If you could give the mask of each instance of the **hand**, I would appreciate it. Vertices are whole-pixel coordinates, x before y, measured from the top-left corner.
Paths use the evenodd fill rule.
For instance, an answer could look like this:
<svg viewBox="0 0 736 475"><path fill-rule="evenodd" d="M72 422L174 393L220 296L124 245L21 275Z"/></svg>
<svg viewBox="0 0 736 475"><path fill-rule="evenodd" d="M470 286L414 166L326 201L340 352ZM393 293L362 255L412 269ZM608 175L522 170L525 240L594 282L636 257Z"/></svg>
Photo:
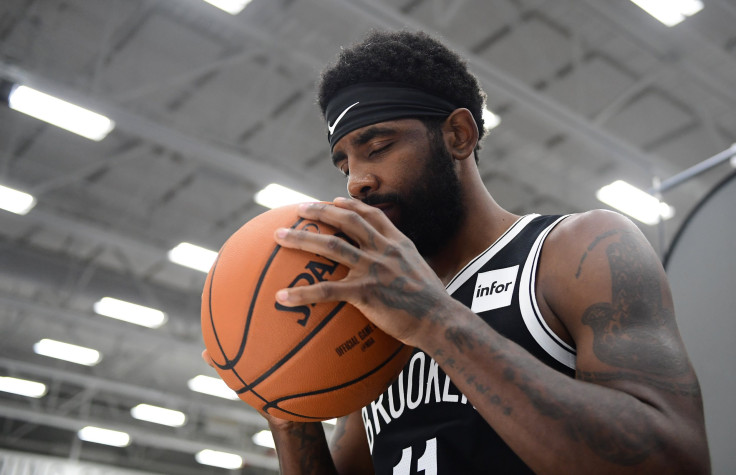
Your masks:
<svg viewBox="0 0 736 475"><path fill-rule="evenodd" d="M275 297L281 304L292 306L331 301L348 301L381 329L406 344L416 346L422 330L433 320L444 314L443 310L454 303L440 280L419 254L411 241L396 228L382 211L356 200L337 198L333 205L324 203L311 203L300 206L299 213L302 217L332 225L353 240L354 244L338 237L290 229L280 229L275 232L276 242L285 247L300 249L315 253L349 267L348 275L342 280L280 290Z"/></svg>

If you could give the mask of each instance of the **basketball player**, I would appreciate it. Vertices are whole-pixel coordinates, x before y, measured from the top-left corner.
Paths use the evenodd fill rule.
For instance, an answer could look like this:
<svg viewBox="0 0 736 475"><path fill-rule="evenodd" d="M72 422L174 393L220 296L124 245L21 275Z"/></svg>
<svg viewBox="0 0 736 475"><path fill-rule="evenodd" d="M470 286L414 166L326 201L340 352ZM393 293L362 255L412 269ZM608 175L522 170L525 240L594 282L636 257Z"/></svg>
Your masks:
<svg viewBox="0 0 736 475"><path fill-rule="evenodd" d="M376 33L341 53L336 63L322 74L318 99L326 120L333 163L346 177L350 199L336 199L334 204L302 205L300 215L336 226L355 242L288 229L275 232L281 246L308 250L345 264L351 269L346 279L278 291L277 298L284 306L326 301L347 301L359 308L376 326L417 350L397 380L372 404L340 420L328 448L320 423L295 423L269 418L283 473L399 474L544 473L708 473L709 459L699 385L678 332L667 280L659 261L640 231L622 215L600 210L566 216L513 215L497 204L482 182L477 166L479 142L483 135L484 94L461 58L424 33Z"/></svg>

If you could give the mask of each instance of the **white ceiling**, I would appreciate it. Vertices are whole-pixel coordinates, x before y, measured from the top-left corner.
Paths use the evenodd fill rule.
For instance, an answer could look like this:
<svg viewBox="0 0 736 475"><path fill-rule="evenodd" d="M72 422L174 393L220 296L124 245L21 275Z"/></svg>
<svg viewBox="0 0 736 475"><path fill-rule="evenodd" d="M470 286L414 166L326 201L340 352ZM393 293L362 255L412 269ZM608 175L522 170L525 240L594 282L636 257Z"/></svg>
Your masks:
<svg viewBox="0 0 736 475"><path fill-rule="evenodd" d="M271 473L276 461L271 451L252 445L250 435L266 426L262 419L244 404L190 392L185 383L191 376L215 373L200 361L199 299L205 275L167 262L166 251L183 240L216 249L244 222L265 210L253 202L254 192L275 181L324 200L344 194L345 182L331 165L314 89L317 74L346 45L358 40L370 29L419 28L439 36L465 56L488 94L488 105L503 121L484 141L480 165L484 180L497 201L512 212L568 213L605 206L595 199L595 190L619 178L647 189L655 176L666 179L728 148L736 139L736 3L732 0L706 0L706 9L674 28L665 28L627 0L255 0L238 16L230 16L198 0L3 0L0 4L0 79L33 86L110 116L118 126L101 142L90 141L0 106L0 183L34 193L39 204L25 217L0 211L0 374L25 377L49 383L49 394L37 401L0 392L0 447L82 459L163 473L226 473L194 463L193 453L206 446L242 453L249 466L243 473ZM689 211L730 169L723 164L664 194L677 213L662 229L641 225L647 237L662 254ZM166 326L151 330L97 316L90 310L94 301L107 295L159 308L169 314ZM31 345L43 337L94 347L104 354L101 364L88 368L35 355ZM183 428L167 430L131 419L128 410L140 401L185 410L190 419ZM74 431L89 422L130 431L134 444L122 450L78 442Z"/></svg>

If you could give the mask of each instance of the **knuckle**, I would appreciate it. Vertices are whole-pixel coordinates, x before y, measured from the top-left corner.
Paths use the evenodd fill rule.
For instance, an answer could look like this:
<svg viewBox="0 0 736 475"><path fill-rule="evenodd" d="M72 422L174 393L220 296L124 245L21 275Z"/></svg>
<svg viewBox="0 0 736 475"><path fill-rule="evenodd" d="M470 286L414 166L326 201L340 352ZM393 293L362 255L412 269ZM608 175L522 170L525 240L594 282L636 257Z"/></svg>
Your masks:
<svg viewBox="0 0 736 475"><path fill-rule="evenodd" d="M338 237L333 235L329 237L326 244L327 244L328 249L332 250L336 250L340 249L343 245L344 241Z"/></svg>
<svg viewBox="0 0 736 475"><path fill-rule="evenodd" d="M317 286L319 292L319 296L324 300L329 300L333 298L334 294L334 286L329 283L324 282Z"/></svg>
<svg viewBox="0 0 736 475"><path fill-rule="evenodd" d="M384 255L387 257L396 258L401 257L402 253L401 249L397 246L393 245L387 245L384 251Z"/></svg>
<svg viewBox="0 0 736 475"><path fill-rule="evenodd" d="M360 215L354 212L352 212L348 214L348 218L351 223L356 224L360 224L363 219Z"/></svg>

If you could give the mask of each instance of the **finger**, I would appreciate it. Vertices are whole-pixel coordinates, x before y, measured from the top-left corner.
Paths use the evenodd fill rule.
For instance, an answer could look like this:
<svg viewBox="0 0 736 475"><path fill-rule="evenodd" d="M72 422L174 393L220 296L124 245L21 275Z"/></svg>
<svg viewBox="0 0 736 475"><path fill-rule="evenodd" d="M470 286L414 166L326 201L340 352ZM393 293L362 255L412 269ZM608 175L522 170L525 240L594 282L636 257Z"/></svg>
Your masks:
<svg viewBox="0 0 736 475"><path fill-rule="evenodd" d="M324 203L309 203L299 207L299 215L307 219L320 221L333 226L341 231L356 242L361 249L377 249L381 239L381 233L385 231L386 225L391 226L390 221L382 223L378 215L384 214L379 210L365 205L368 209L363 209L362 214L352 209L347 209ZM377 228L362 215L372 213L377 214L372 219L378 226Z"/></svg>
<svg viewBox="0 0 736 475"><path fill-rule="evenodd" d="M350 296L352 286L344 281L327 282L323 282L311 285L292 287L279 290L276 294L276 300L280 303L286 306L291 306L306 305L325 302L330 302L347 301Z"/></svg>
<svg viewBox="0 0 736 475"><path fill-rule="evenodd" d="M211 367L216 369L215 363L214 362L206 349L202 351L201 356L206 363Z"/></svg>
<svg viewBox="0 0 736 475"><path fill-rule="evenodd" d="M352 211L358 214L376 229L380 233L384 235L390 236L392 231L396 230L395 226L383 211L376 207L366 204L360 200L341 197L334 198L334 206L340 208Z"/></svg>
<svg viewBox="0 0 736 475"><path fill-rule="evenodd" d="M297 230L289 228L279 228L274 233L274 238L277 244L289 248L302 250L314 253L347 266L351 267L358 263L364 254L361 250L344 239L336 235L324 234L303 230Z"/></svg>

